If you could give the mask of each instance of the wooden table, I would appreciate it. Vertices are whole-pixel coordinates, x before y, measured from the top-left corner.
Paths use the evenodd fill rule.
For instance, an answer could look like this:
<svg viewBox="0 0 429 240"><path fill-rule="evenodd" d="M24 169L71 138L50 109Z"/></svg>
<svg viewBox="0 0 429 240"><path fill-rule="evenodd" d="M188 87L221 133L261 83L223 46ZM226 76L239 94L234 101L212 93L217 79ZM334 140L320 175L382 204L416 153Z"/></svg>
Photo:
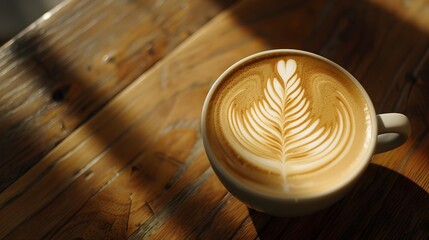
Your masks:
<svg viewBox="0 0 429 240"><path fill-rule="evenodd" d="M429 239L429 1L353 0L273 1L193 0L172 1L134 0L98 0L90 1L68 0L44 16L0 49L0 239L221 239L315 239ZM202 103L211 84L229 65L250 54L273 48L296 48L310 51L326 56L349 70L364 86L373 100L377 112L402 112L410 118L413 129L411 139L400 148L374 157L370 166L354 190L334 206L312 215L296 218L276 218L250 210L229 194L220 183L211 169L203 148L199 128Z"/></svg>

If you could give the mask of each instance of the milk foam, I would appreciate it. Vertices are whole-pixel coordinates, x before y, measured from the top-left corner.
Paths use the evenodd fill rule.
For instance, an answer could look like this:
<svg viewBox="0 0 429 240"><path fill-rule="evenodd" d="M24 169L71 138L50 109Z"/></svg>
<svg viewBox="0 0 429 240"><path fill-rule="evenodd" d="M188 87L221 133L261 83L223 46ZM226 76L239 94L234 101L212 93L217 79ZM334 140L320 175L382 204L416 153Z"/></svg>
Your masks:
<svg viewBox="0 0 429 240"><path fill-rule="evenodd" d="M270 186L277 191L294 192L304 192L317 187L323 188L332 181L332 174L346 174L356 162L352 160L345 163L350 157L357 158L361 155L361 146L353 150L352 145L359 141L365 143L369 125L356 119L363 119L365 103L363 99L353 102L350 95L356 93L357 89L349 89L351 85L341 85L338 80L338 76L329 71L305 71L302 58L284 57L268 61L262 69L247 67L242 69L230 83L221 87L214 102L216 111L212 115L216 137L220 139L218 147L223 148L224 164L236 175L257 186ZM306 66L311 70L311 64Z"/></svg>

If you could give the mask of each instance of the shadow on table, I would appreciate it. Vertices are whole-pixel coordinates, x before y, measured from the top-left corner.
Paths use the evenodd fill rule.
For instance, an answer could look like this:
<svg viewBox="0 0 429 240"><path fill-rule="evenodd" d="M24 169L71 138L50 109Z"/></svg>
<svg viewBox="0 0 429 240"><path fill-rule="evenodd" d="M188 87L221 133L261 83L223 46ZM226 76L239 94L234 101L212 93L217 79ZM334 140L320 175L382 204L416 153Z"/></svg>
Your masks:
<svg viewBox="0 0 429 240"><path fill-rule="evenodd" d="M249 209L249 213L260 239L347 239L427 239L429 235L429 194L419 186L405 177L387 168L372 163L354 189L343 199L331 207L311 215L294 218L287 218L271 217L265 214Z"/></svg>
<svg viewBox="0 0 429 240"><path fill-rule="evenodd" d="M261 239L297 237L302 238L322 237L331 238L355 235L361 237L407 236L407 234L422 234L429 226L427 209L429 209L428 194L416 184L401 175L386 168L375 165L371 165L355 189L342 200L332 207L316 214L299 218L273 218L250 210L250 215ZM254 3L235 12L237 20L257 38L263 40L268 48L299 48L322 54L357 72L365 72L362 68L371 63L372 59L367 59L367 53L381 48L379 36L372 32L379 27L401 24L406 28L409 24L382 10L378 10L367 2L346 7L327 1L325 5L305 6L314 2L306 1L301 3L278 1L279 7L265 6L261 2ZM95 109L88 111L89 102L98 109L104 106L111 98L107 99L100 93L95 92L84 77L78 75L64 63L62 56L51 53L41 37L31 35L17 42L14 50L44 74L38 80L51 95L55 104L63 104L70 115L80 116L82 124L93 117ZM42 220L51 225L47 231L47 236L52 236L63 228L71 218L82 226L82 232L89 232L98 227L113 224L116 220L99 213L108 204L97 206L92 205L92 215L81 211L88 203L104 186L88 194L71 182L63 183L64 191L59 192L43 206L57 203L55 210L62 220L55 218L56 214L48 211L38 212L26 219L21 229L29 228ZM162 209L145 224L139 226L137 232L156 231L175 213L173 221L178 228L191 233L196 225L190 226L183 220L192 217L184 206L195 209L205 208L210 194L193 198L201 185L195 185L180 192L170 203L177 203ZM96 139L108 149L126 136L134 142L145 141L145 132L137 132L130 128L125 129L113 140L109 132L98 131L99 125L90 122L85 125L92 131ZM111 150L117 161L106 162L106 164L129 166L135 161L133 157L129 158L125 150L116 148ZM357 17L364 12L366 6L375 15L382 15L384 19L381 26L374 27L369 19L362 21ZM111 121L110 126L128 126L128 120L117 114L117 109L111 112L106 111L104 116ZM423 103L414 108L422 111L413 112L415 124L422 126L427 108ZM31 144L38 141L32 138L33 131L29 125L23 140L35 151L41 146ZM85 102L72 103L68 98L71 93L87 94ZM425 34L410 25L406 30L415 38L427 38ZM220 207L210 211L211 217L200 220L206 224L210 224ZM370 75L364 80L368 86L377 83L377 76ZM419 68L411 68L414 81L420 77ZM66 181L61 172L55 172L57 182ZM303 16L314 16L311 21L298 22ZM226 215L219 222L232 222L233 217ZM395 41L399 49L408 50L408 46L400 46L401 41ZM8 183L3 183L4 187L13 182L18 175L8 179ZM145 144L141 151L151 150L152 145ZM47 167L45 174L55 170L53 165ZM106 62L106 66L116 65L113 59ZM34 158L33 165L42 157L42 153ZM28 166L20 169L19 175L28 170ZM156 156L150 156L146 161L157 160ZM72 226L66 229L67 234L73 232ZM175 100L170 99L162 104L168 105ZM45 61L45 55L51 55L50 61ZM9 202L11 204L21 196L18 195ZM266 27L282 25L282 29ZM397 69L393 63L387 70ZM43 54L39 53L40 48L47 49ZM38 182L34 182L27 188L31 189ZM376 104L382 106L382 101L377 99ZM181 171L174 180L181 178ZM261 10L251 14L250 10ZM165 186L166 192L172 186ZM61 211L67 209L67 216ZM86 176L77 170L78 175ZM23 203L30 205L32 200ZM378 236L367 235L372 232ZM12 165L15 161L6 161ZM359 60L365 64L359 65Z"/></svg>
<svg viewBox="0 0 429 240"><path fill-rule="evenodd" d="M41 93L29 101L18 89L11 89L15 97L9 103L15 105L30 105L44 101L36 115L21 119L10 111L0 116L2 132L0 130L0 193L6 189L42 159L35 174L27 174L19 188L3 199L0 205L0 210L13 220L6 224L1 223L0 236L15 239L27 238L30 231L33 238L68 237L92 234L90 238L123 238L127 236L128 227L133 229L142 228L141 222L128 222L131 217L131 207L142 204L141 208L133 209L140 214L151 216L158 213L145 224L155 230L177 212L185 215L189 213L183 205L191 203L190 209L209 209L205 204L210 200L208 195L194 200L195 194L202 185L192 185L181 190L164 205L170 206L153 210L148 202L170 190L181 179L191 162L201 161L202 147L198 134L200 116L191 116L174 119L170 116L179 97L196 102L195 109L200 109L209 84L193 85L188 89L175 91L169 98L156 101L135 118L126 118L123 113L131 104L128 100L106 110L106 104L132 81L126 82L130 74L135 74L133 80L147 69L137 64L130 70L130 63L114 54L106 53L100 62L89 62L84 59L73 59L49 42L42 31L30 31L15 40L10 47L10 54L20 62L20 74L26 74L25 84L38 86L34 92ZM68 149L51 158L44 157L66 137L85 123L83 132L89 133L85 141L96 142L87 152L78 147L85 146L86 142L71 143L72 149ZM183 137L173 142L167 138L180 135L174 130L193 131L189 141L194 145L184 158L187 149L176 149L184 142ZM148 68L162 57L159 48L153 48L134 53L151 64ZM177 225L186 228L185 217L176 217ZM106 92L107 84L120 86L115 88L118 92ZM42 131L32 125L40 121L46 121ZM104 118L94 121L100 108ZM47 112L51 113L41 120L37 118ZM204 163L201 173L208 168L208 162ZM98 78L97 84L90 78ZM70 118L78 122L69 123ZM82 60L80 64L70 64ZM49 131L58 127L59 131ZM65 162L71 163L63 168ZM91 180L93 184L84 184Z"/></svg>
<svg viewBox="0 0 429 240"><path fill-rule="evenodd" d="M118 103L106 110L106 105L116 94L107 95L104 91L97 91L99 86L90 85L93 71L105 72L121 66L117 58L107 56L99 66L103 71L94 69L91 65L79 65L85 71L71 67L70 60L45 41L44 36L35 32L30 32L15 41L11 47L11 51L22 63L25 72L35 76L33 82L48 99L47 108L59 106L64 113L54 121L46 121L51 126L63 125L64 130L74 130L85 123L83 132L89 133L85 140L94 142L94 147L88 147L86 151L78 147L85 146L86 142L69 142L72 147L52 158L45 158L38 166L38 171L26 178L22 187L5 198L0 207L8 216L21 215L11 224L0 231L0 236L14 239L27 238L30 231L35 238L79 237L90 233L92 238L127 238L128 228L142 229L142 234L151 234L170 219L180 228L186 228L185 216L194 210L207 209L211 212L209 196L204 195L199 198L195 196L202 184L197 185L191 184L183 189L179 189L173 197L167 199L161 210L151 208L152 202L155 198L161 198L181 179L191 163L202 161L203 147L198 135L200 115L185 113L177 119L173 117L176 104L184 99L189 99L197 110L201 108L209 83L193 85L185 89L175 89L170 97L156 100L141 114L132 118L125 118L126 109L131 105L130 101ZM63 140L63 136L52 136L56 143L38 141L37 136L44 135L50 128L44 128L46 132L40 133L31 125L32 119L20 121L9 115L1 119L6 133L0 136L0 143L17 143L16 148L0 149L7 151L0 160L0 175L6 181L0 181L0 192L5 189L41 159L55 146ZM108 77L96 76L104 82L120 84L124 76ZM69 116L73 116L80 122L72 129L67 129L67 124L62 124ZM143 226L139 219L135 223L129 218L138 218L130 214L143 214L142 219L147 216L152 216ZM179 135L180 131L187 133L191 146L187 145L183 134ZM101 119L96 113L100 108L103 113ZM65 161L70 163L67 168L61 168ZM43 151L44 145L50 145L49 151ZM18 204L22 204L18 211L12 212ZM202 172L208 168L208 161L203 166ZM146 233L145 225L154 230ZM48 189L44 195L39 193L41 189ZM37 226L39 222L44 222L43 226ZM86 181L96 182L91 184L85 184ZM137 205L141 208L130 210ZM75 96L85 95L82 99ZM195 178L205 180L201 176ZM193 135L189 137L191 130ZM79 162L78 166L72 166Z"/></svg>

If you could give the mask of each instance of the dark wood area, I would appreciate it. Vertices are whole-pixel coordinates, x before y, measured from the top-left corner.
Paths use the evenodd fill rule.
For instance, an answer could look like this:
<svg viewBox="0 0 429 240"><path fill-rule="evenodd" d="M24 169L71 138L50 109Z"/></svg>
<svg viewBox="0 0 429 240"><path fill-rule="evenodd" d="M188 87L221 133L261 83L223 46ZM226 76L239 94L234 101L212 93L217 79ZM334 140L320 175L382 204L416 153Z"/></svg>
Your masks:
<svg viewBox="0 0 429 240"><path fill-rule="evenodd" d="M429 239L429 1L352 0L276 1L190 0L173 1L153 0L86 1L68 0L0 48L0 239L286 239ZM400 148L375 156L365 174L350 194L333 206L313 215L296 218L276 218L249 209L228 193L212 171L204 151L199 130L202 104L211 84L229 65L250 54L275 48L294 48L314 52L335 61L354 75L367 90L378 113L399 112L408 116L412 126L412 137Z"/></svg>

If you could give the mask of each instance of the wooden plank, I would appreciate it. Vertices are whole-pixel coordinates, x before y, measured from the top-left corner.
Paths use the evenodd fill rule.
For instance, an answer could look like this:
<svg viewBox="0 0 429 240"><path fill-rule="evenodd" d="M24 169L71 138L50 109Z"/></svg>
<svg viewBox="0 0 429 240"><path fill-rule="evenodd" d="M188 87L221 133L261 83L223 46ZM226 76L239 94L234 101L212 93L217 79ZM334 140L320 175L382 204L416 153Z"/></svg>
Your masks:
<svg viewBox="0 0 429 240"><path fill-rule="evenodd" d="M0 215L14 217L0 224L0 237L23 238L30 231L35 238L65 238L69 236L90 238L127 237L138 240L143 237L194 238L210 236L242 239L255 238L291 238L295 237L328 238L354 237L358 239L375 238L429 238L427 222L429 203L427 136L428 119L427 70L427 55L428 34L377 4L365 1L344 1L340 4L323 0L294 3L281 1L245 1L223 12L203 27L119 94L92 118L75 131L21 178L0 194ZM356 75L372 97L378 110L383 111L397 110L407 113L417 130L406 145L392 152L375 156L372 164L352 192L334 206L315 214L298 218L273 218L260 213L251 212L235 199L231 199L209 168L199 134L199 118L204 97L214 79L231 64L249 54L272 48L297 48L311 50L333 59ZM406 73L414 73L411 83ZM403 97L403 89L411 88Z"/></svg>
<svg viewBox="0 0 429 240"><path fill-rule="evenodd" d="M41 159L75 129L82 124L118 93L161 58L168 53L224 8L231 4L232 0L209 1L185 0L178 4L172 1L106 1L102 0L90 1L71 0L62 5L58 10L46 15L16 38L0 48L0 192Z"/></svg>
<svg viewBox="0 0 429 240"><path fill-rule="evenodd" d="M161 191L169 179L167 172L172 176L175 172L167 169L174 169L181 165L190 154L190 161L195 160L193 150L202 155L202 146L194 147L196 139L195 131L197 127L195 119L200 117L192 110L194 106L178 107L194 98L195 94L188 95L183 93L162 102L151 110L147 108L150 102L129 101L126 105L137 107L131 112L129 107L112 104L106 111L110 117L102 116L92 119L89 130L83 127L74 132L64 143L69 146L65 148L57 148L39 164L2 193L0 215L15 215L14 219L2 225L1 233L6 233L10 229L19 224L21 229L27 230L10 232L8 237L17 238L30 231L35 238L52 234L52 228L57 228L63 224L81 208L89 199L114 178L118 173L126 167L141 169L142 173L147 179L139 179L142 188L146 190L147 200L152 199L151 195ZM56 220L39 227L36 223L42 219ZM203 99L206 92L197 87L194 91ZM137 120L131 126L127 125L123 117ZM172 106L182 113L176 114L170 110ZM81 186L91 184L83 191L78 191ZM19 214L11 212L17 208L21 209ZM91 130L95 131L87 137L86 132ZM50 204L49 211L43 211ZM70 198L76 194L80 198ZM82 136L88 138L82 142ZM148 110L141 117L144 109ZM132 161L138 162L131 166ZM205 168L209 167L206 161Z"/></svg>
<svg viewBox="0 0 429 240"><path fill-rule="evenodd" d="M263 228L264 227L268 224L269 224L271 217L262 213L252 212L252 209L249 213L249 214L248 218L246 218L240 227L231 239L238 240L255 239L255 236L258 236L258 232L261 232Z"/></svg>
<svg viewBox="0 0 429 240"><path fill-rule="evenodd" d="M214 236L218 237L222 239L231 239L237 232L239 228L248 218L248 211L247 207L238 200L231 195L232 194L227 194L218 204L215 208L211 210L211 215L208 215L206 220L198 226L199 227L195 230L198 239L208 239Z"/></svg>

